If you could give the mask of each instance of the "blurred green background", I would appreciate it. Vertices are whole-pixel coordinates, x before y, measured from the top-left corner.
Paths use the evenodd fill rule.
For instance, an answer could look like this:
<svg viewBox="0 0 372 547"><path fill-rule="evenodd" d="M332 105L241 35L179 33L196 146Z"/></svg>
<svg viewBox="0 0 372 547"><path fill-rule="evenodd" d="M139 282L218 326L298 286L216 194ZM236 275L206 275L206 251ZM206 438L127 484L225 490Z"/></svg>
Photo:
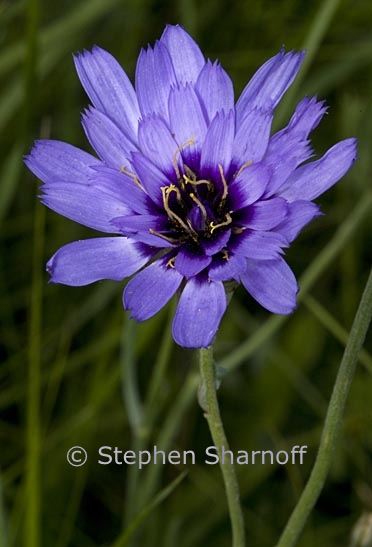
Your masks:
<svg viewBox="0 0 372 547"><path fill-rule="evenodd" d="M290 317L276 317L263 310L240 288L236 293L219 331L215 353L218 364L227 369L218 396L230 446L236 450L289 450L295 445L309 446L303 465L248 465L237 468L240 485L249 547L274 546L309 474L316 453L325 412L347 336L372 260L372 5L370 1L232 0L181 1L119 0L63 0L59 2L2 0L0 4L0 219L1 226L0 299L0 546L52 547L139 546L230 546L230 528L220 470L204 463L204 450L212 443L197 397L198 372L194 353L175 346L169 334L174 302L148 323L137 325L129 321L121 306L122 283L105 282L82 288L49 285L44 263L60 245L92 235L91 231L46 210L37 202L37 182L21 163L35 138L57 138L89 150L80 125L80 114L88 102L75 73L71 54L97 44L112 52L132 78L139 49L159 37L166 23L181 23L196 38L208 58L218 58L232 77L237 97L258 66L285 45L287 49L308 48L306 64L277 113L276 128L283 126L301 97L317 93L331 108L312 138L318 155L340 139L353 135L359 137L359 160L343 180L318 201L326 215L307 227L288 253L288 261L301 280L298 310ZM329 480L298 544L302 547L350 546L350 532L363 512L372 512L372 342L370 337L360 358ZM98 465L98 447L105 445L125 450L156 447L166 450L194 450L197 460L195 465L150 465L139 471L136 466ZM76 444L84 447L89 454L86 466L73 468L66 461L67 450Z"/></svg>

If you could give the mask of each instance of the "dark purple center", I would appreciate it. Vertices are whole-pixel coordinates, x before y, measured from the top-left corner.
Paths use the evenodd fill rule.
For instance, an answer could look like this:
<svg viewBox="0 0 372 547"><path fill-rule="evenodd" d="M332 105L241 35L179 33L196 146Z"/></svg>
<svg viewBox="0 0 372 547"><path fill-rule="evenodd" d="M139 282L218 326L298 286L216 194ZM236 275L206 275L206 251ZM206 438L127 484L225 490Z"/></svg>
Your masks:
<svg viewBox="0 0 372 547"><path fill-rule="evenodd" d="M185 165L185 172L177 181L161 188L164 208L169 220L170 227L169 240L176 240L180 242L198 243L202 240L211 240L225 228L231 225L232 218L227 206L228 187L221 168L221 182L217 183L210 180L200 178Z"/></svg>

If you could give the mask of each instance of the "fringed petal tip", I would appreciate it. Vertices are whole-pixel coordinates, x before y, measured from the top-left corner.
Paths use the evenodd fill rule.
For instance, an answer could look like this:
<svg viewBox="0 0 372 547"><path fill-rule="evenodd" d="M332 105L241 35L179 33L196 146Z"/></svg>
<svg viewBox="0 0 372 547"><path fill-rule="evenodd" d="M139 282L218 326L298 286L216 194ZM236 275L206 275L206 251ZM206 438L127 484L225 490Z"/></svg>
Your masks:
<svg viewBox="0 0 372 547"><path fill-rule="evenodd" d="M51 257L46 266L47 271L51 276L50 282L73 286L84 286L103 279L120 281L136 272L149 261L151 255L140 246L126 237L105 237L72 242L62 247Z"/></svg>
<svg viewBox="0 0 372 547"><path fill-rule="evenodd" d="M332 147L318 160L301 166L296 169L279 190L279 195L285 198L290 202L297 200L313 200L322 194L341 179L351 167L357 158L357 138L350 138L341 141Z"/></svg>
<svg viewBox="0 0 372 547"><path fill-rule="evenodd" d="M28 154L24 156L24 162L37 178L46 184L58 182L74 182L82 184L87 184L90 176L94 167L101 163L99 159L84 151L79 149L72 145L61 141L49 139L36 141Z"/></svg>

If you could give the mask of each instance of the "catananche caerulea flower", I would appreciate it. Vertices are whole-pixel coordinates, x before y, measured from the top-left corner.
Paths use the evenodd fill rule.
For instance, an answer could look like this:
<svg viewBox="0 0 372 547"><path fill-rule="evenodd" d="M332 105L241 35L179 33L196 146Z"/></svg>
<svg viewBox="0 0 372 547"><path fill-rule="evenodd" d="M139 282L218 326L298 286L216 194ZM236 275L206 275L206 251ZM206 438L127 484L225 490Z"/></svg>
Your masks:
<svg viewBox="0 0 372 547"><path fill-rule="evenodd" d="M305 163L313 155L307 136L319 123L326 109L315 97L302 99L285 129L271 136L270 131L275 108L299 71L305 53L281 51L262 66L246 86L235 105L232 81L219 64L205 59L197 44L180 26L167 26L160 40L139 54L134 87L115 59L105 50L96 47L75 57L76 70L92 105L83 115L82 124L97 157L65 143L51 140L38 141L26 159L27 166L44 182L41 201L51 209L75 221L109 235L71 243L59 249L46 265L52 282L78 286L104 279L121 280L134 274L125 287L123 304L139 322L156 314L180 289L180 295L173 323L173 335L176 342L184 347L205 347L211 344L226 308L225 282L233 280L243 284L247 291L263 306L274 313L287 314L295 309L298 286L293 273L282 257L284 251L307 223L319 214L319 208L312 201L340 179L356 158L356 139L346 139L335 145L320 159Z"/></svg>

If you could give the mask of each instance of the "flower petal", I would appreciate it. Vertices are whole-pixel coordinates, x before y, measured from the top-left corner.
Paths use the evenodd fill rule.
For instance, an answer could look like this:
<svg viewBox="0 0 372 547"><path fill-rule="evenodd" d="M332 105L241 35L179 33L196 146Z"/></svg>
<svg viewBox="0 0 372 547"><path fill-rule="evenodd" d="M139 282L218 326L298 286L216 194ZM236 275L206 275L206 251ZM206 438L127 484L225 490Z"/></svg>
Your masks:
<svg viewBox="0 0 372 547"><path fill-rule="evenodd" d="M275 260L265 261L257 261L249 260L247 263L247 268L245 272L241 277L241 281L248 292L264 307L271 312L281 314L288 314L292 312L296 306L296 295L298 291L298 287L296 279L292 271L281 257Z"/></svg>
<svg viewBox="0 0 372 547"><path fill-rule="evenodd" d="M131 233L130 236L133 240L147 245L151 247L161 249L170 248L174 247L174 244L170 242L159 236L152 234L149 232L147 233L143 231L140 231L135 233Z"/></svg>
<svg viewBox="0 0 372 547"><path fill-rule="evenodd" d="M235 127L235 118L234 113L231 109L228 113L222 112L217 113L211 124L209 125L202 149L200 164L200 168L201 178L212 179L216 177L216 173L219 180L222 176L216 167L220 165L222 167L224 175L227 175L229 171Z"/></svg>
<svg viewBox="0 0 372 547"><path fill-rule="evenodd" d="M187 283L181 295L173 322L172 330L174 339L180 346L192 348L208 347L212 342L226 308L226 299L225 290L222 282L209 280L204 276L198 276L190 279Z"/></svg>
<svg viewBox="0 0 372 547"><path fill-rule="evenodd" d="M140 214L154 213L156 209L149 196L146 194L145 189L140 186L135 176L111 168L103 165L94 168L94 172L90 178L90 186L93 186L111 195L115 198L119 200L128 207L129 212L134 212Z"/></svg>
<svg viewBox="0 0 372 547"><path fill-rule="evenodd" d="M282 253L282 248L288 246L288 242L283 235L275 232L245 230L242 234L232 239L230 247L234 252L248 258L259 260L268 260L276 258Z"/></svg>
<svg viewBox="0 0 372 547"><path fill-rule="evenodd" d="M200 252L194 252L193 250L183 246L178 253L175 261L174 265L177 271L187 278L189 278L198 274L210 264L212 258L199 251Z"/></svg>
<svg viewBox="0 0 372 547"><path fill-rule="evenodd" d="M116 217L128 214L129 208L116 197L98 188L70 182L63 183L53 183L42 187L43 194L40 199L41 202L54 211L74 221L86 226L103 232L112 233L118 233L118 230L111 224L111 220Z"/></svg>
<svg viewBox="0 0 372 547"><path fill-rule="evenodd" d="M298 200L290 203L288 203L288 209L287 218L275 228L275 232L281 233L291 243L297 236L300 231L312 220L316 217L322 214L317 205L309 201Z"/></svg>
<svg viewBox="0 0 372 547"><path fill-rule="evenodd" d="M119 228L120 232L130 237L132 233L144 232L149 233L150 229L158 232L162 232L166 230L167 219L158 215L147 215L141 214L133 215L129 214L127 215L115 218L111 221L112 225Z"/></svg>
<svg viewBox="0 0 372 547"><path fill-rule="evenodd" d="M40 140L35 142L34 146L31 150L29 155L25 157L25 163L30 170L41 180L45 183L74 181L73 182L84 184L88 183L92 171L91 167L102 163L95 157L67 143L54 140Z"/></svg>
<svg viewBox="0 0 372 547"><path fill-rule="evenodd" d="M169 180L165 174L157 167L147 157L140 153L132 153L132 164L137 175L141 183L148 195L154 203L163 208L163 200L161 186L169 186Z"/></svg>
<svg viewBox="0 0 372 547"><path fill-rule="evenodd" d="M160 40L167 48L171 57L178 83L196 82L197 78L205 63L204 57L198 45L186 31L180 25L167 25Z"/></svg>
<svg viewBox="0 0 372 547"><path fill-rule="evenodd" d="M200 155L201 147L204 141L207 129L207 126L199 99L193 88L188 84L185 86L180 86L172 88L169 98L169 111L171 131L174 135L177 142L182 147L182 156L185 162L191 169L196 170L199 166ZM188 146L183 146L191 140L193 141Z"/></svg>
<svg viewBox="0 0 372 547"><path fill-rule="evenodd" d="M212 64L209 59L201 71L197 80L195 89L201 98L208 116L210 122L213 120L217 112L223 110L227 113L234 108L234 93L232 81L226 72L219 64L217 61Z"/></svg>
<svg viewBox="0 0 372 547"><path fill-rule="evenodd" d="M274 198L268 200L256 202L247 208L247 217L244 221L244 226L256 230L270 230L281 223L287 217L288 206L286 200L279 198Z"/></svg>
<svg viewBox="0 0 372 547"><path fill-rule="evenodd" d="M232 181L228 187L229 206L232 211L238 211L258 200L264 193L270 179L271 173L268 168L261 164L256 164L245 167Z"/></svg>
<svg viewBox="0 0 372 547"><path fill-rule="evenodd" d="M254 163L259 162L265 154L268 145L273 115L272 110L265 110L258 107L255 107L246 113L244 119L238 124L233 146L233 164L240 165L249 161Z"/></svg>
<svg viewBox="0 0 372 547"><path fill-rule="evenodd" d="M274 109L277 105L285 92L293 81L302 63L305 52L300 52L296 53L292 52L286 53L283 48L278 54L270 59L262 65L252 78L243 91L237 103L236 107L237 119L239 123L244 119L246 112L251 110L254 107L258 107L264 110Z"/></svg>
<svg viewBox="0 0 372 547"><path fill-rule="evenodd" d="M145 252L139 245L124 237L104 237L73 242L60 248L47 263L47 270L51 276L51 282L74 286L86 285L102 279L121 280L137 271L151 258L150 254Z"/></svg>
<svg viewBox="0 0 372 547"><path fill-rule="evenodd" d="M309 133L317 126L327 109L324 105L323 101L317 102L315 97L311 99L305 97L297 106L295 111L288 125L283 129L271 137L269 143L265 157L263 162L272 169L272 175L265 194L272 195L286 180L293 171L302 163L310 158L312 154L311 146L308 140Z"/></svg>
<svg viewBox="0 0 372 547"><path fill-rule="evenodd" d="M151 116L141 120L139 127L139 145L144 155L149 159L162 171L171 179L176 177L175 164L175 160L179 171L182 167L182 161L178 153L179 148L170 131L166 123L160 118L156 116Z"/></svg>
<svg viewBox="0 0 372 547"><path fill-rule="evenodd" d="M127 75L113 56L105 50L95 46L91 52L85 51L74 58L76 69L81 82L90 99L95 107L107 115L111 120L117 124L125 135L134 143L136 142L138 121L140 114L136 95L133 87Z"/></svg>
<svg viewBox="0 0 372 547"><path fill-rule="evenodd" d="M183 276L173 268L167 265L167 258L157 260L140 272L132 279L128 283L123 294L123 300L124 308L131 311L131 318L135 318L138 321L143 321L151 317L164 307L173 296L182 282Z"/></svg>
<svg viewBox="0 0 372 547"><path fill-rule="evenodd" d="M214 238L206 240L200 243L202 248L206 255L212 256L222 250L227 244L231 236L231 229L226 229L228 230L223 231L218 234L216 234Z"/></svg>
<svg viewBox="0 0 372 547"><path fill-rule="evenodd" d="M290 120L287 126L276 134L276 138L278 138L284 134L293 136L295 135L302 140L307 139L309 133L316 128L327 110L324 101L317 101L316 97L308 98L310 97L304 97L298 104L293 115Z"/></svg>
<svg viewBox="0 0 372 547"><path fill-rule="evenodd" d="M344 176L356 159L356 139L351 138L342 141L333 146L322 158L314 162L309 163L296 169L279 191L278 194L289 201L302 200L313 200L328 189Z"/></svg>
<svg viewBox="0 0 372 547"><path fill-rule="evenodd" d="M107 116L96 109L90 108L83 114L82 122L85 132L90 143L102 160L109 166L119 170L124 166L128 165L131 151L137 150L137 148L124 134L115 123L110 120Z"/></svg>
<svg viewBox="0 0 372 547"><path fill-rule="evenodd" d="M209 278L215 281L221 281L236 280L240 283L240 276L245 272L247 261L242 255L228 252L225 257L221 256L220 257L216 256L208 269L208 274Z"/></svg>
<svg viewBox="0 0 372 547"><path fill-rule="evenodd" d="M272 173L265 192L265 197L269 197L277 192L278 188L280 188L294 171L298 165L310 158L313 154L310 144L308 140L299 141L297 136L292 136L277 138L275 134L270 140L265 156L261 163L267 167Z"/></svg>
<svg viewBox="0 0 372 547"><path fill-rule="evenodd" d="M135 85L142 116L153 114L161 115L166 120L168 120L168 102L169 92L172 86L176 84L176 77L170 55L164 44L159 41L155 43L154 50L149 46L147 50L142 49L138 58L135 77Z"/></svg>

